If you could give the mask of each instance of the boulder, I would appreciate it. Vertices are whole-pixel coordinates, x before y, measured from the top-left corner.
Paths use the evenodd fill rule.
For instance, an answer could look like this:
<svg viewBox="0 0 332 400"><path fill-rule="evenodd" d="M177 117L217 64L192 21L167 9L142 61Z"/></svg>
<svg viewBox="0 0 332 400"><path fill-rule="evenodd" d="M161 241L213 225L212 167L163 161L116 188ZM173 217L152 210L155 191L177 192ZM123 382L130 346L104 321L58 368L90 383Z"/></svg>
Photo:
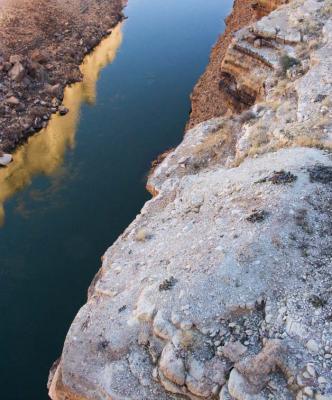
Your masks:
<svg viewBox="0 0 332 400"><path fill-rule="evenodd" d="M62 92L62 88L60 84L50 85L51 84L46 84L45 86L45 90L46 92L54 97L59 98L61 96Z"/></svg>
<svg viewBox="0 0 332 400"><path fill-rule="evenodd" d="M60 106L58 110L60 115L62 116L66 115L69 111L69 109L62 105L63 106Z"/></svg>
<svg viewBox="0 0 332 400"><path fill-rule="evenodd" d="M183 359L178 355L174 346L170 343L168 343L163 350L160 361L159 369L160 369L167 379L176 384L182 386L185 382L185 368Z"/></svg>
<svg viewBox="0 0 332 400"><path fill-rule="evenodd" d="M9 76L13 81L20 82L22 81L25 75L25 70L23 66L20 62L16 62L13 66L9 71L8 74Z"/></svg>
<svg viewBox="0 0 332 400"><path fill-rule="evenodd" d="M12 96L8 98L7 97L6 102L7 104L13 106L19 105L20 101L14 96Z"/></svg>
<svg viewBox="0 0 332 400"><path fill-rule="evenodd" d="M0 151L0 165L2 166L6 166L11 163L13 159L12 155L5 153L1 153Z"/></svg>

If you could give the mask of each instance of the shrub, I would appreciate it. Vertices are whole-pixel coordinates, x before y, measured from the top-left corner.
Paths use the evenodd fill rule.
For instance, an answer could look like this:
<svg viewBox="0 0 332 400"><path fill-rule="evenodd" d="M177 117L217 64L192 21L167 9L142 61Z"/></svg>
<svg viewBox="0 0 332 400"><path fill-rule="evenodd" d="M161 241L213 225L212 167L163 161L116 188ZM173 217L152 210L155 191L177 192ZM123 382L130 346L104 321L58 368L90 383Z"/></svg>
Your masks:
<svg viewBox="0 0 332 400"><path fill-rule="evenodd" d="M151 238L151 235L144 229L139 229L136 234L135 239L136 241L143 242Z"/></svg>
<svg viewBox="0 0 332 400"><path fill-rule="evenodd" d="M244 111L239 117L240 122L244 124L245 123L250 121L251 120L256 119L256 114L251 110L246 110L248 111Z"/></svg>
<svg viewBox="0 0 332 400"><path fill-rule="evenodd" d="M332 1L327 1L324 3L326 3L319 11L320 16L327 19L328 17L329 19L332 15Z"/></svg>
<svg viewBox="0 0 332 400"><path fill-rule="evenodd" d="M300 64L300 61L297 59L286 54L280 57L280 64L283 74L285 75L288 70L294 66L296 66Z"/></svg>

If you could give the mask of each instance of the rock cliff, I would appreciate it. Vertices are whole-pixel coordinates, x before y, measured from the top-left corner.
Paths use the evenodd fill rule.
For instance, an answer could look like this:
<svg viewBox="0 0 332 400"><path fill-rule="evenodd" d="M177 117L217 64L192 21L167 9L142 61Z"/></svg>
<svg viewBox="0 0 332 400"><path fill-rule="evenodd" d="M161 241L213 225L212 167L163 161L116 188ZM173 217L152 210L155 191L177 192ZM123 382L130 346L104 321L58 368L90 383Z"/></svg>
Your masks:
<svg viewBox="0 0 332 400"><path fill-rule="evenodd" d="M226 19L226 27L224 32L219 38L211 53L209 62L205 71L198 81L193 90L191 97L192 108L187 126L188 129L193 127L199 123L211 118L224 115L230 107L235 111L241 111L244 105L239 101L230 102L229 93L225 87L219 83L224 80L220 65L226 54L229 50L229 46L233 38L234 32L256 21L263 16L268 14L272 11L279 5L283 4L286 0L234 0L233 9L231 13Z"/></svg>
<svg viewBox="0 0 332 400"><path fill-rule="evenodd" d="M332 1L293 0L235 34L219 67L225 78L223 84L231 101L242 102L244 111L207 120L187 132L182 143L157 166L149 178L148 187L154 195L127 229L104 255L102 267L90 287L87 304L79 311L68 333L62 355L50 373L50 395L53 400L132 399L214 399L225 400L306 399L327 400L332 398L332 300L331 296L332 222L332 160L330 152L332 141L332 81L331 72L332 38Z"/></svg>

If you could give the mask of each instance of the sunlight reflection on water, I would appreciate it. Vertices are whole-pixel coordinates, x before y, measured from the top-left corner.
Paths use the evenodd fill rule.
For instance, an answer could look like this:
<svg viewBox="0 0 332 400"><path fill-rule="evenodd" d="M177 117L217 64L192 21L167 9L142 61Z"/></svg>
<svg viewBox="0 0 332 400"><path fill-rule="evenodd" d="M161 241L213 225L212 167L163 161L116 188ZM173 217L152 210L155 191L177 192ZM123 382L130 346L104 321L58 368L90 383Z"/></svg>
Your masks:
<svg viewBox="0 0 332 400"><path fill-rule="evenodd" d="M66 150L75 148L75 136L80 114L81 103L87 103L93 105L96 99L96 86L100 72L103 68L114 60L122 41L122 23L113 28L112 34L103 40L90 55L87 56L81 66L81 70L84 76L83 81L66 88L63 104L71 111L65 116L54 115L50 121L48 127L30 138L26 144L21 147L13 154L14 160L8 167L0 169L0 225L4 225L5 213L4 205L6 201L17 192L23 189L26 185L30 184L33 177L39 174L54 176L54 181L51 185L53 188L57 186L56 182L58 178L55 174L60 168L63 163ZM24 204L18 211L28 216L28 210L24 209ZM66 173L64 171L60 171L60 176ZM38 197L38 192L34 194Z"/></svg>

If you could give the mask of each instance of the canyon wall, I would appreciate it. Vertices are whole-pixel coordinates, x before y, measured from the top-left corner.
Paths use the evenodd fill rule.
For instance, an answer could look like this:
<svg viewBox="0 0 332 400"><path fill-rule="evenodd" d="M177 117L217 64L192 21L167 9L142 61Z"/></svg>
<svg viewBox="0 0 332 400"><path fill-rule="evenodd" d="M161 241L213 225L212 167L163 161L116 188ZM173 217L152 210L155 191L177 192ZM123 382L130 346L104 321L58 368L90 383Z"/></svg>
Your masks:
<svg viewBox="0 0 332 400"><path fill-rule="evenodd" d="M203 121L224 115L230 108L234 111L238 112L244 109L246 105L239 101L239 98L235 99L229 96L228 90L220 83L227 81L221 71L220 66L225 56L229 51L229 46L233 38L233 33L273 11L279 5L283 4L286 0L278 0L274 1L268 0L241 0L243 1L235 0L233 6L233 10L226 20L226 27L224 33L220 36L211 53L209 62L205 71L198 81L193 90L191 97L192 108L189 120L187 125L187 129L191 128Z"/></svg>
<svg viewBox="0 0 332 400"><path fill-rule="evenodd" d="M154 195L127 229L104 255L102 267L89 288L88 302L79 311L68 333L61 358L54 365L50 374L49 393L53 400L131 399L142 400L168 399L271 400L306 399L327 400L332 399L332 300L331 296L332 222L332 161L330 152L332 143L332 4L330 0L294 0L271 11L276 4L262 1L254 8L267 15L236 32L230 39L218 66L218 84L227 102L223 113L212 113L211 117L189 129L180 145L166 156L149 177L148 186ZM234 111L234 103L242 106Z"/></svg>

